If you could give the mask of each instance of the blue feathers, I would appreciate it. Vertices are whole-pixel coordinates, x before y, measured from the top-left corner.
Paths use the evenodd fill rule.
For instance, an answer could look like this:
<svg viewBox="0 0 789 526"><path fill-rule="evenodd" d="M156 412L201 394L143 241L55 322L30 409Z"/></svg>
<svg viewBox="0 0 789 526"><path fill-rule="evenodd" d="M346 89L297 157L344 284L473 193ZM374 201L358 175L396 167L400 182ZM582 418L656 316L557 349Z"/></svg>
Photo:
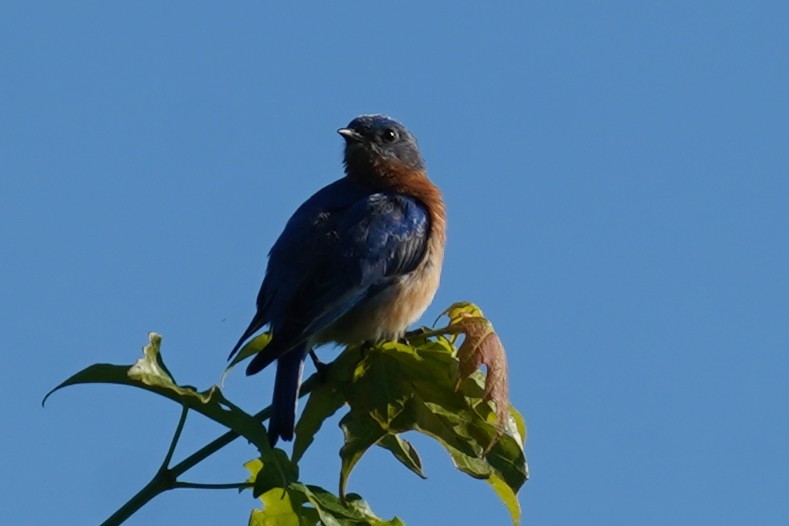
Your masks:
<svg viewBox="0 0 789 526"><path fill-rule="evenodd" d="M271 251L269 265L258 299L261 326L271 323L274 341L249 364L248 373L253 374L292 348L316 336L359 304L384 290L394 277L405 274L414 269L424 255L428 229L428 215L419 203L405 196L376 193L357 198L359 189L356 183L343 179L321 190L297 210Z"/></svg>
<svg viewBox="0 0 789 526"><path fill-rule="evenodd" d="M268 267L257 298L257 313L232 351L231 357L249 337L268 324L272 335L270 343L249 363L246 374L255 374L276 360L278 364L269 430L272 445L279 439L292 440L296 407L304 360L313 346L330 341L351 344L397 335L425 308L437 286L437 274L426 274L428 286L403 285L426 260L432 229L432 217L426 203L416 196L426 188L438 197L442 215L443 208L438 191L426 178L421 157L414 138L400 123L382 115L358 117L338 132L346 139L345 161L347 175L317 192L296 210L270 251ZM408 307L406 291L413 290L420 295L413 307ZM441 251L443 255L443 219L441 215ZM389 317L390 309L397 309L397 316ZM408 192L410 184L416 192Z"/></svg>

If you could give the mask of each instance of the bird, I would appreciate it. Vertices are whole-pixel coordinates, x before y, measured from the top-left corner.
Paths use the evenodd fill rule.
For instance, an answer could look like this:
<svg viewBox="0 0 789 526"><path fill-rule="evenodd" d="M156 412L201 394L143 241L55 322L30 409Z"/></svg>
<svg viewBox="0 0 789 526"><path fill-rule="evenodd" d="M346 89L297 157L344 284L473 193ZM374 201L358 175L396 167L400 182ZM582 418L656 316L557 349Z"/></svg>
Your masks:
<svg viewBox="0 0 789 526"><path fill-rule="evenodd" d="M380 113L357 116L345 127L337 130L344 140L344 176L316 192L295 211L269 252L267 268L256 300L257 312L230 353L231 358L253 335L267 325L271 336L268 345L253 357L246 370L247 375L255 374L276 361L277 365L267 437L272 447L280 440L293 440L298 399L305 358L318 346L331 342L342 345L370 344L402 338L407 328L420 317L432 301L439 285L446 242L446 209L440 190L429 178L415 137L397 120Z"/></svg>

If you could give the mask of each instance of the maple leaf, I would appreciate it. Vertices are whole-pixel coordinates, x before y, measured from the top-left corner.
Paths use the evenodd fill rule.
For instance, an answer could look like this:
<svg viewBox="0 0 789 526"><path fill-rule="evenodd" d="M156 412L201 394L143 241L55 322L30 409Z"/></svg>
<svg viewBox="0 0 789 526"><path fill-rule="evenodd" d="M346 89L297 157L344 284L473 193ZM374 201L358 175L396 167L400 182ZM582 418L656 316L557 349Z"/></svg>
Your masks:
<svg viewBox="0 0 789 526"><path fill-rule="evenodd" d="M453 335L464 334L464 339L457 352L459 363L459 375L456 390L460 387L461 383L483 365L487 368L483 400L494 402L496 409L496 426L499 436L503 433L509 420L509 407L508 370L505 350L501 341L494 330L492 323L485 318L480 308L470 302L457 302L441 314L449 317L449 326L441 331ZM495 439L488 447L487 452L495 443Z"/></svg>

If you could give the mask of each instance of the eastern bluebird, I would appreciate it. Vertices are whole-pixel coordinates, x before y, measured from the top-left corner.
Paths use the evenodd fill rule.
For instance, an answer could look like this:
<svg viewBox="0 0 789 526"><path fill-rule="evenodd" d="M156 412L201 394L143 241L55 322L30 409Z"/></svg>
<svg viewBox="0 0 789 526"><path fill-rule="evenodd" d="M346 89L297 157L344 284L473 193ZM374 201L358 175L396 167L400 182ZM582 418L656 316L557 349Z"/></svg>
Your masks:
<svg viewBox="0 0 789 526"><path fill-rule="evenodd" d="M305 358L315 346L329 342L355 344L401 338L409 325L418 319L431 302L438 287L445 246L446 214L440 191L429 179L415 139L402 124L385 115L362 115L337 132L345 139L345 176L318 191L297 209L270 251L268 265L257 299L257 312L231 353L231 357L254 333L268 324L272 337L268 345L252 359L246 370L247 375L255 374L276 360L277 367L268 435L273 446L279 438L292 441L297 401Z"/></svg>

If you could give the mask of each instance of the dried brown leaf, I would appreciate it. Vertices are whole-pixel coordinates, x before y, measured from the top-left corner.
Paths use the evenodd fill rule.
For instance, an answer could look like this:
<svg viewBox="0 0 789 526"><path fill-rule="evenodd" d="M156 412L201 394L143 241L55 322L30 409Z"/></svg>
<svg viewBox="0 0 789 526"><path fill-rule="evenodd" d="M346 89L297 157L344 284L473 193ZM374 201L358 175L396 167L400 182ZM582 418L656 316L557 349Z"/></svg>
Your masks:
<svg viewBox="0 0 789 526"><path fill-rule="evenodd" d="M457 352L460 376L457 386L484 364L487 369L484 394L484 400L494 402L496 409L496 426L500 436L506 427L509 417L509 405L508 370L505 350L491 323L484 317L481 310L474 304L463 302L452 305L445 313L450 319L450 333L462 333L465 337ZM495 441L488 446L488 450L494 445Z"/></svg>

